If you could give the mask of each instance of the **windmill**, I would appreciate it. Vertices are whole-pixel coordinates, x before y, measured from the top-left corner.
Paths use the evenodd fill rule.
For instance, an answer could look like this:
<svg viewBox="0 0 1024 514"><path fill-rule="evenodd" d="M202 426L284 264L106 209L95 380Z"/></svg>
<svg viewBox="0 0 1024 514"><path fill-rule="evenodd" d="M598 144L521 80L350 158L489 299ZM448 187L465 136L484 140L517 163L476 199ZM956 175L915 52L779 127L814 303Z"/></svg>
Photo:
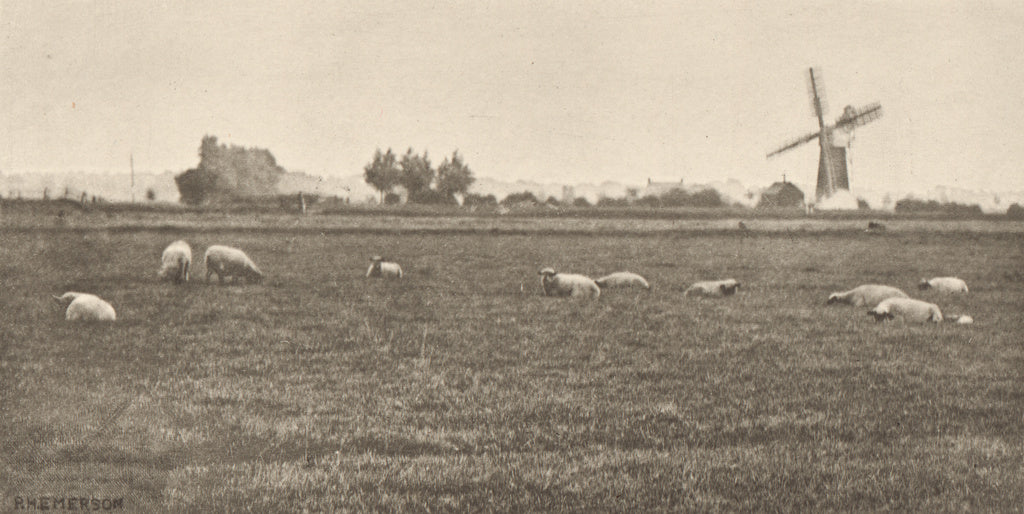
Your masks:
<svg viewBox="0 0 1024 514"><path fill-rule="evenodd" d="M800 137L767 154L769 158L818 138L820 152L816 191L817 202L832 195L839 190L849 190L849 178L846 157L846 152L854 128L878 119L882 115L881 105L876 102L858 109L848 105L840 117L831 125L825 125L824 116L826 108L823 89L819 72L813 68L809 68L809 92L811 97L813 111L818 119L819 130ZM838 130L846 137L847 144L837 146L834 132Z"/></svg>

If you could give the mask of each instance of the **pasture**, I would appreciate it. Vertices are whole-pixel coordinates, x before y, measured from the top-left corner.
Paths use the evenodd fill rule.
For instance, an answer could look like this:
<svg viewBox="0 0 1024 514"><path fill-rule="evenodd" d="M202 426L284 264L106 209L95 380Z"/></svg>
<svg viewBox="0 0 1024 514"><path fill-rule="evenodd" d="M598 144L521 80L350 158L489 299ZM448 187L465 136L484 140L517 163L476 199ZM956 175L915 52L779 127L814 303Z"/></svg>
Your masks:
<svg viewBox="0 0 1024 514"><path fill-rule="evenodd" d="M1009 511L1024 505L1024 318L1024 239L1019 230L947 231L934 227L869 235L860 230L639 231L638 235L535 230L519 219L513 233L470 231L397 232L239 229L188 224L173 227L0 229L1 505L11 509L15 497L118 497L133 511L285 511L365 510L460 511L828 510ZM939 305L945 314L970 313L975 325L875 323L862 307L824 306L828 293L871 282L888 283ZM594 303L541 297L537 272L543 265L594 277L617 270L639 271L652 283L652 291L608 290ZM267 275L262 285L205 285L201 253L212 243L243 248ZM94 292L115 305L117 323L67 324L49 296L69 290ZM155 281L163 246L181 237L194 249L193 282L181 287ZM744 284L736 296L719 299L683 298L682 292L692 281L730 277ZM972 292L958 296L916 290L919 278L949 274L966 279ZM396 259L407 274L401 281L367 280L364 275L374 253Z"/></svg>

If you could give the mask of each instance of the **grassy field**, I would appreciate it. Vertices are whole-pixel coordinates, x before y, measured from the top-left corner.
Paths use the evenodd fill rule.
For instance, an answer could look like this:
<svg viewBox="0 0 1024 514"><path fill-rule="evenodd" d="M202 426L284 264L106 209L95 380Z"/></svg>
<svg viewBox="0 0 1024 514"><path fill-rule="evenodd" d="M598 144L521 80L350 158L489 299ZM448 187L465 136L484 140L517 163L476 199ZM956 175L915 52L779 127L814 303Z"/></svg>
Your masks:
<svg viewBox="0 0 1024 514"><path fill-rule="evenodd" d="M245 228L189 224L95 230L53 226L44 230L0 229L0 435L0 508L11 509L17 498L64 497L123 498L125 508L133 511L534 510L819 510L1016 511L1024 504L1024 318L1024 237L1018 229L945 232L939 225L872 235L856 230L701 231L639 230L643 235L603 234L601 226L583 225L564 235L530 219L495 231L390 233ZM889 283L940 305L945 313L970 313L975 325L874 323L863 308L824 306L828 293L868 282ZM642 273L654 286L650 292L611 290L592 303L540 297L537 270L544 265L595 276L624 268ZM211 243L243 247L268 275L262 286L204 285L200 254ZM110 324L66 324L49 295L69 290L94 292L114 304L120 320ZM196 282L179 287L154 281L161 250L177 237L193 244ZM728 276L744 283L737 296L714 300L683 298L681 292L694 280ZM947 274L967 279L971 293L953 297L915 289L919 278ZM362 277L373 253L401 261L407 277L397 282L370 281Z"/></svg>

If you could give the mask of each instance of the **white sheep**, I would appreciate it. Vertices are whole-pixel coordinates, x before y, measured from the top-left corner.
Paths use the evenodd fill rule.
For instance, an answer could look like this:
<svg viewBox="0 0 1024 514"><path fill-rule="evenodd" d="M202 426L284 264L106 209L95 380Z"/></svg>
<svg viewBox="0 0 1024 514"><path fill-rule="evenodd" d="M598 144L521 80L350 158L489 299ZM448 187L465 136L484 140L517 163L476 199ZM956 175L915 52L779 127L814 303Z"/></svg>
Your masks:
<svg viewBox="0 0 1024 514"><path fill-rule="evenodd" d="M157 276L163 280L171 280L176 283L187 282L189 278L189 271L192 259L192 252L188 243L182 240L172 242L163 252L161 260L162 264Z"/></svg>
<svg viewBox="0 0 1024 514"><path fill-rule="evenodd" d="M569 297L576 298L591 298L595 299L599 298L601 290L595 281L583 275L560 273L549 267L541 269L538 273L541 277L541 283L543 292L547 296Z"/></svg>
<svg viewBox="0 0 1024 514"><path fill-rule="evenodd" d="M736 279L723 279L725 280L701 281L695 283L685 290L684 296L696 296L719 297L733 295L741 285Z"/></svg>
<svg viewBox="0 0 1024 514"><path fill-rule="evenodd" d="M66 308L65 318L69 321L112 321L116 320L116 314L114 309L109 303L94 295L85 293L75 292L67 292L60 296L53 296L53 298L62 308Z"/></svg>
<svg viewBox="0 0 1024 514"><path fill-rule="evenodd" d="M400 265L394 262L385 260L380 256L373 256L371 259L371 264L366 275L367 278L373 277L378 278L402 278L403 274Z"/></svg>
<svg viewBox="0 0 1024 514"><path fill-rule="evenodd" d="M974 321L972 317L968 315L952 315L944 317L944 321L952 322L958 324L973 324Z"/></svg>
<svg viewBox="0 0 1024 514"><path fill-rule="evenodd" d="M628 287L637 286L646 289L650 289L650 286L646 279L638 274L626 271L621 271L612 273L594 280L594 281L601 289L623 287Z"/></svg>
<svg viewBox="0 0 1024 514"><path fill-rule="evenodd" d="M961 292L966 293L969 291L965 281L956 277L938 277L930 279L922 279L918 286L920 290L933 289L940 292L949 293L957 293Z"/></svg>
<svg viewBox="0 0 1024 514"><path fill-rule="evenodd" d="M226 277L231 277L235 280L244 279L248 282L261 283L263 278L263 274L250 258L241 249L219 245L213 245L206 250L204 258L206 269L206 279L208 283L211 274L216 273L220 283L224 283Z"/></svg>
<svg viewBox="0 0 1024 514"><path fill-rule="evenodd" d="M876 321L881 321L894 318L901 315L906 322L922 323L927 322L940 322L944 320L938 305L915 299L898 297L892 297L884 300L867 313L874 316Z"/></svg>
<svg viewBox="0 0 1024 514"><path fill-rule="evenodd" d="M897 297L902 298L908 298L908 295L901 290L891 286L875 284L865 284L845 292L835 292L830 295L827 301L828 306L835 303L843 303L858 307L863 306L874 307L887 298Z"/></svg>

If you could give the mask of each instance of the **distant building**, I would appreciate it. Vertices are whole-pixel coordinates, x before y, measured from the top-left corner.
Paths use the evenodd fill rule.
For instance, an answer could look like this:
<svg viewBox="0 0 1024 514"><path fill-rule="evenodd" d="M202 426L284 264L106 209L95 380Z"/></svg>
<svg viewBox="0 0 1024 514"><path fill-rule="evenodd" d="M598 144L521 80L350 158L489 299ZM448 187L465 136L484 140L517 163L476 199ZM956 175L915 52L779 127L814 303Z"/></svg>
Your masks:
<svg viewBox="0 0 1024 514"><path fill-rule="evenodd" d="M757 207L782 208L798 208L804 205L805 194L794 184L784 181L774 183L762 193Z"/></svg>
<svg viewBox="0 0 1024 514"><path fill-rule="evenodd" d="M654 196L659 197L673 190L677 189L684 190L683 178L676 182L664 182L654 181L650 178L648 178L646 186L644 189L638 192L638 197Z"/></svg>
<svg viewBox="0 0 1024 514"><path fill-rule="evenodd" d="M571 206L576 197L575 194L575 187L568 185L562 185L562 203Z"/></svg>

